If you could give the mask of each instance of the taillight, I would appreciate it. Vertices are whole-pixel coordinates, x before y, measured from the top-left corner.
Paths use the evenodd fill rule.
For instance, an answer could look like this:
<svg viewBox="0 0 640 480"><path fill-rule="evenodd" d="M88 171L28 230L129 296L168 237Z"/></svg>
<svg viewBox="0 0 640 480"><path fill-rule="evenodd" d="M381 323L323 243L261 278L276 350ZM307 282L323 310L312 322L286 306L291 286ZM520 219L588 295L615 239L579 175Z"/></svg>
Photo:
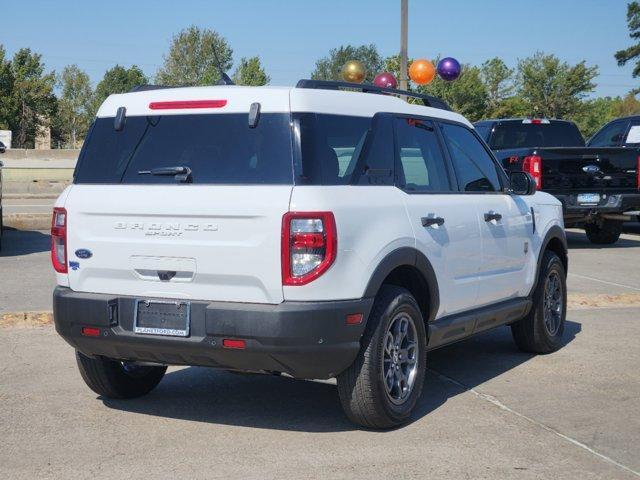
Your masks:
<svg viewBox="0 0 640 480"><path fill-rule="evenodd" d="M637 170L636 168L637 176L637 187L639 191L640 189L640 154L637 158Z"/></svg>
<svg viewBox="0 0 640 480"><path fill-rule="evenodd" d="M319 277L330 267L336 258L337 246L337 238L335 220L333 212L290 212L283 215L281 244L282 266L282 285L304 285Z"/></svg>
<svg viewBox="0 0 640 480"><path fill-rule="evenodd" d="M540 190L542 187L542 158L536 154L531 156L526 156L523 161L522 170L532 175L535 180L537 190Z"/></svg>
<svg viewBox="0 0 640 480"><path fill-rule="evenodd" d="M56 272L61 273L68 273L67 262L67 213L65 209L56 207L53 211L51 231L51 257L53 266Z"/></svg>

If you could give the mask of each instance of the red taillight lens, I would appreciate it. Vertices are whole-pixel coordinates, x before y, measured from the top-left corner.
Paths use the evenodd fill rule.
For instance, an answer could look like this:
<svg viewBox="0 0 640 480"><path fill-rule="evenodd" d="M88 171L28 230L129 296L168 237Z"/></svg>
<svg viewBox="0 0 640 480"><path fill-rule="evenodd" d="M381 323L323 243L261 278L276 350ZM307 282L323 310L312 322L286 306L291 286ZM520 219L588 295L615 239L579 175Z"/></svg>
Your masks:
<svg viewBox="0 0 640 480"><path fill-rule="evenodd" d="M56 272L61 273L68 273L67 262L67 213L65 209L56 207L53 211L51 231L51 257L53 266Z"/></svg>
<svg viewBox="0 0 640 480"><path fill-rule="evenodd" d="M522 170L532 175L536 183L536 187L539 191L542 187L542 158L537 155L532 155L524 158L523 163Z"/></svg>
<svg viewBox="0 0 640 480"><path fill-rule="evenodd" d="M319 277L330 267L336 258L337 246L337 238L335 220L333 212L289 212L283 216L281 245L282 265L282 279L283 285L304 285Z"/></svg>

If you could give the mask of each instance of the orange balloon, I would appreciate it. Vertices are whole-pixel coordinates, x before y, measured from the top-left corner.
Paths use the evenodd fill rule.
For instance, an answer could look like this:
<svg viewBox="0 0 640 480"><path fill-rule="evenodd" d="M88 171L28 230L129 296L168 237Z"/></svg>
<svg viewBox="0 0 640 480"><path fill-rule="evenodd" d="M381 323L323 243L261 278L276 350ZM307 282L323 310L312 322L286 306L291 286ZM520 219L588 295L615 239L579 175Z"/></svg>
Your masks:
<svg viewBox="0 0 640 480"><path fill-rule="evenodd" d="M419 59L412 62L409 68L409 78L414 82L421 85L425 85L429 83L435 78L436 70L432 62L424 59Z"/></svg>

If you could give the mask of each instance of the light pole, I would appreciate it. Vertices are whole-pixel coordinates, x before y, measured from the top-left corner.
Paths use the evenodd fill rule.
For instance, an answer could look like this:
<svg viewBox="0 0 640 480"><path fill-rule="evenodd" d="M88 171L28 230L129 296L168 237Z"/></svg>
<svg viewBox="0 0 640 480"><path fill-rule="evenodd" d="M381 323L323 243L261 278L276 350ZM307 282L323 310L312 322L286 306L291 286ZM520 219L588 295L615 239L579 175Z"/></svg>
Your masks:
<svg viewBox="0 0 640 480"><path fill-rule="evenodd" d="M399 85L401 90L407 90L408 86L408 80L407 76L408 72L408 55L407 51L408 37L408 0L401 0L401 23L400 56L400 66Z"/></svg>

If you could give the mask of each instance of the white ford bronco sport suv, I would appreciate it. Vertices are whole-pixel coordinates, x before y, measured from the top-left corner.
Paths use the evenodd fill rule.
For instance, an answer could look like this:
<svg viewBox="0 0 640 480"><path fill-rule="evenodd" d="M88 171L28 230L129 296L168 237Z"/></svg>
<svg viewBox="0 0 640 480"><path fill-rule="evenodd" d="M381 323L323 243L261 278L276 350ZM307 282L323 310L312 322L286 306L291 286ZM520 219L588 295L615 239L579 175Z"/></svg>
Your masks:
<svg viewBox="0 0 640 480"><path fill-rule="evenodd" d="M526 173L515 171L509 179L469 122L435 98L409 93L420 105L398 98L399 91L359 85L303 80L294 88L218 86L191 88L142 87L131 93L110 96L101 106L80 155L72 183L56 201L52 224L52 261L57 274L54 308L56 330L75 349L81 376L92 390L108 399L143 396L159 384L168 365L198 365L238 371L281 373L304 379L336 378L341 404L351 420L366 427L387 428L407 421L422 392L428 351L501 325L510 325L517 345L526 352L549 353L561 347L566 311L567 250L560 201L535 189L535 181Z"/></svg>

